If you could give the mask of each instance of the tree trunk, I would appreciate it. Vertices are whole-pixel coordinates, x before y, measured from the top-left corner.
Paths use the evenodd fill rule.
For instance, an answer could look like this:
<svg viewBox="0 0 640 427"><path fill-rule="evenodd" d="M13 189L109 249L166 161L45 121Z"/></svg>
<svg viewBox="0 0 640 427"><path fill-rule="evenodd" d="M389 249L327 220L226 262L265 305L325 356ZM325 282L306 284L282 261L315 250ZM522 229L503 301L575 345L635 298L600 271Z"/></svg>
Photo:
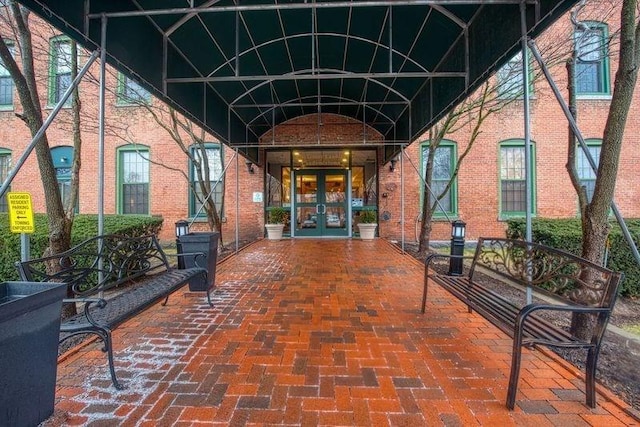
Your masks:
<svg viewBox="0 0 640 427"><path fill-rule="evenodd" d="M612 98L610 108L605 127L593 197L582 213L582 257L602 266L609 229L608 223L610 208L613 199L620 155L625 126L637 79L638 67L640 56L640 34L637 22L637 0L624 0L621 9L621 21L619 63L615 78ZM589 331L591 319L577 316L572 321L571 332L582 338L586 338L585 333Z"/></svg>
<svg viewBox="0 0 640 427"><path fill-rule="evenodd" d="M436 198L437 194L432 196L431 189L433 170L433 163L436 149L439 144L439 140L434 141L433 138L430 138L428 155L425 170L425 175L424 192L422 208L422 221L420 230L418 254L417 255L421 258L425 257L430 251L430 234L432 230L432 220L433 215L432 200Z"/></svg>
<svg viewBox="0 0 640 427"><path fill-rule="evenodd" d="M28 23L29 11L12 2L10 6L14 26L18 35L22 61L22 70L18 67L4 41L0 39L0 55L14 82L23 109L23 113L19 116L26 124L33 138L43 125L43 118L37 86L35 77L32 38ZM60 195L56 173L53 163L47 138L45 133L36 143L35 150L44 192L44 196L49 229L49 245L45 250L43 255L56 254L68 249L70 245L70 236L71 224L65 214ZM48 272L53 273L60 266L56 265L48 265ZM67 295L72 296L71 290L67 289ZM75 312L75 305L71 310Z"/></svg>

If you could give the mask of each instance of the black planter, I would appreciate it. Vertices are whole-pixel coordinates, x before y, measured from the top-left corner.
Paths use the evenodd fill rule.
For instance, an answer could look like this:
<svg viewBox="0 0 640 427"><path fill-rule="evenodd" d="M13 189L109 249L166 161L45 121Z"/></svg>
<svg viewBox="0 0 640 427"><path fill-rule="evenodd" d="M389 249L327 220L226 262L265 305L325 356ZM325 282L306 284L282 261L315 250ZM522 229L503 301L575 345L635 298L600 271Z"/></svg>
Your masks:
<svg viewBox="0 0 640 427"><path fill-rule="evenodd" d="M1 282L0 287L0 426L35 426L49 417L54 411L58 347L62 301L66 294L66 285L58 283L34 282Z"/></svg>
<svg viewBox="0 0 640 427"><path fill-rule="evenodd" d="M177 252L180 254L195 253L200 252L205 254L206 260L199 256L188 255L183 257L178 257L183 261L178 265L182 268L189 268L197 266L206 266L208 274L207 279L198 277L189 282L189 291L210 291L215 285L215 276L217 257L217 250L219 238L219 233L215 232L194 232L179 237L177 244Z"/></svg>

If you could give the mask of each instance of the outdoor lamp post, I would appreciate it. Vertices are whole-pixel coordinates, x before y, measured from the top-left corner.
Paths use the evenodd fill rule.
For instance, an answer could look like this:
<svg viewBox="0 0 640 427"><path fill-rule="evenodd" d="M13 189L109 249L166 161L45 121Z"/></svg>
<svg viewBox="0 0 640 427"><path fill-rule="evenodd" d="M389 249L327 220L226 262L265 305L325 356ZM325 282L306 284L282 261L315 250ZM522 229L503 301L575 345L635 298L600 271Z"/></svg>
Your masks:
<svg viewBox="0 0 640 427"><path fill-rule="evenodd" d="M189 232L189 223L185 220L180 220L175 223L176 246L176 250L178 254L183 253L182 246L180 241L180 237L187 235ZM178 268L181 269L185 268L183 257L178 257Z"/></svg>
<svg viewBox="0 0 640 427"><path fill-rule="evenodd" d="M176 238L178 238L189 233L189 223L185 220L180 220L175 223L175 230Z"/></svg>
<svg viewBox="0 0 640 427"><path fill-rule="evenodd" d="M466 223L459 220L452 221L452 225L450 255L459 256L463 256L465 243L465 231ZM450 262L448 274L451 275L462 275L463 271L463 259L458 257L454 258L450 258Z"/></svg>

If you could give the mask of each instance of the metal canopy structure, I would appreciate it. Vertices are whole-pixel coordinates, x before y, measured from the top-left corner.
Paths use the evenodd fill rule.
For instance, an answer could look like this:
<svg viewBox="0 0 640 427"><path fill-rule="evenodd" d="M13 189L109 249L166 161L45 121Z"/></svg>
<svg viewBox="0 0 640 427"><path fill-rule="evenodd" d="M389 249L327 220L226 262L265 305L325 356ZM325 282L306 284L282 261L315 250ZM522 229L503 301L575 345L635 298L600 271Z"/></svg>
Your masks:
<svg viewBox="0 0 640 427"><path fill-rule="evenodd" d="M299 116L317 113L335 113L359 120L383 134L386 159L418 137L458 102L466 96L521 47L519 43L523 35L522 17L528 35L535 37L577 1L570 0L254 0L19 0L25 5L91 50L106 47L108 63L141 83L154 94L192 119L223 142L239 149L256 161L260 137L279 124Z"/></svg>

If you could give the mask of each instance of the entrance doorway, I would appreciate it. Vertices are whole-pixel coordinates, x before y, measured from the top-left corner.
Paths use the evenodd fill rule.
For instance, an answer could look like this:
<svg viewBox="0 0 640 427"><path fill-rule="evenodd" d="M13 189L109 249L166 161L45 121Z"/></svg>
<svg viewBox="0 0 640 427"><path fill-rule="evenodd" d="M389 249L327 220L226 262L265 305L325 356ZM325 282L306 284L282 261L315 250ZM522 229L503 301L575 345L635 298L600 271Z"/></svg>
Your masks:
<svg viewBox="0 0 640 427"><path fill-rule="evenodd" d="M357 225L361 210L377 210L377 149L372 147L352 149L343 147L317 149L313 148L302 149L290 148L278 148L265 150L265 220L270 209L283 206L289 213L289 221L285 224L284 235L292 237L350 237L358 235Z"/></svg>
<svg viewBox="0 0 640 427"><path fill-rule="evenodd" d="M323 170L304 169L295 171L294 203L292 223L295 227L294 236L334 237L349 235L350 225L350 210L349 171L343 169Z"/></svg>

